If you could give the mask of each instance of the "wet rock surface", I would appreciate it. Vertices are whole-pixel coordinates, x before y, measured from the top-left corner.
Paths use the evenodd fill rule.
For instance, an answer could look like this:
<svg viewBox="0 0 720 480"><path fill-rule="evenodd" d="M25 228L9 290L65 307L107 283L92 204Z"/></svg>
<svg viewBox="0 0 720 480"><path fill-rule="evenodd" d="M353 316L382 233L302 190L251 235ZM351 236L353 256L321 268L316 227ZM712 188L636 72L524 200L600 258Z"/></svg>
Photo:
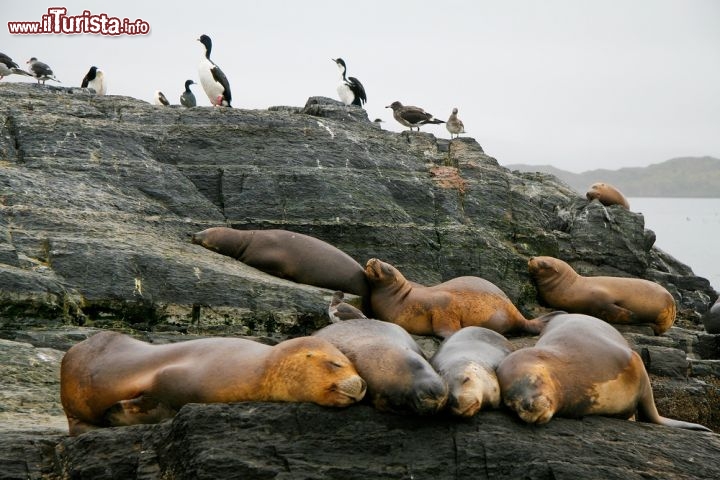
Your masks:
<svg viewBox="0 0 720 480"><path fill-rule="evenodd" d="M338 412L308 405L189 405L172 423L98 431L69 440L59 400L59 364L64 351L97 329L113 328L156 343L208 335L251 335L268 342L313 331L329 323L326 311L332 292L275 278L189 242L189 234L214 225L241 228L283 228L315 236L344 250L361 263L374 256L394 264L411 280L429 285L462 275L479 275L498 285L529 318L545 311L527 272L527 259L536 255L554 255L567 261L582 275L616 275L650 279L663 285L674 295L680 312L675 327L659 338L642 326L622 329L647 364L661 415L704 424L720 432L720 336L703 332L700 318L717 296L705 279L694 276L690 268L658 249L640 214L587 201L552 176L505 170L470 137L449 142L427 134L386 132L367 119L363 110L313 96L304 107L278 107L267 110L159 108L129 97L93 96L84 90L6 83L0 84L0 339L0 478L355 478L450 478L720 478L709 452L718 452L717 436L610 419L556 420L541 428L524 426L506 411L485 413L468 423L446 418L414 418L379 414L362 405ZM425 352L431 353L438 341L418 338ZM512 339L517 346L532 344L532 337Z"/></svg>

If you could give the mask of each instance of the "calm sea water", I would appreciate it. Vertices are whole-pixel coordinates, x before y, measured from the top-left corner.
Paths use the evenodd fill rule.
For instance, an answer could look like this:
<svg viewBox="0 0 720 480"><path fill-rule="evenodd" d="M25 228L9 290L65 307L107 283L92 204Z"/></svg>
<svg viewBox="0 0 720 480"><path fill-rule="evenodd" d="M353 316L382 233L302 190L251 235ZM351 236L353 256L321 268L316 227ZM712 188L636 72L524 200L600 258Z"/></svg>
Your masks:
<svg viewBox="0 0 720 480"><path fill-rule="evenodd" d="M715 290L720 292L720 198L628 198L631 210L643 214L645 219L645 227L656 233L656 246L692 268L696 275L708 279Z"/></svg>

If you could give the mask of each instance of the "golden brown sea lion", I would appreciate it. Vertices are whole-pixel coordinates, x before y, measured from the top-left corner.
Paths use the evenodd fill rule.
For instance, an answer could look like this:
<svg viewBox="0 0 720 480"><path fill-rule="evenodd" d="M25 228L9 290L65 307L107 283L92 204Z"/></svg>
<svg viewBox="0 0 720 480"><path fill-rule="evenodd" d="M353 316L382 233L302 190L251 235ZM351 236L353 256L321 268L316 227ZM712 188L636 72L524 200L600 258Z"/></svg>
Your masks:
<svg viewBox="0 0 720 480"><path fill-rule="evenodd" d="M599 319L587 315L555 313L551 318L534 347L520 349L507 356L499 365L497 373L505 405L514 410L526 423L545 424L554 416L577 418L587 415L602 415L628 419L637 413L645 421L672 427L706 431L711 431L702 425L661 417L657 411L649 378L640 356L630 348L624 338L615 328Z"/></svg>
<svg viewBox="0 0 720 480"><path fill-rule="evenodd" d="M365 298L368 294L368 286L362 266L345 252L319 239L291 231L275 229L269 230L239 230L223 227L213 227L192 235L191 241L213 251L236 259L263 272L299 283L355 294Z"/></svg>
<svg viewBox="0 0 720 480"><path fill-rule="evenodd" d="M530 274L535 280L539 294L550 307L573 313L585 313L613 323L624 324L635 324L646 323L651 324L656 335L662 334L674 324L676 313L676 304L671 294L659 284L643 279L605 276L587 277L577 274L568 263L553 257L542 256L529 259L528 267Z"/></svg>
<svg viewBox="0 0 720 480"><path fill-rule="evenodd" d="M324 339L312 337L302 337L284 341L272 347L251 340L238 338L208 338L163 345L152 345L119 333L106 331L97 334L69 349L61 363L61 399L68 421L70 435L77 435L93 428L157 422L173 416L186 403L204 403L252 401L275 401L312 402L326 406L346 406L360 400L365 394L366 385L345 355Z"/></svg>
<svg viewBox="0 0 720 480"><path fill-rule="evenodd" d="M431 359L430 363L448 385L449 393L447 405L453 414L468 417L472 416L482 409L498 408L501 400L500 389L495 371L500 363L513 349L512 344L502 335L486 328L470 326L462 328L445 339Z"/></svg>
<svg viewBox="0 0 720 480"><path fill-rule="evenodd" d="M502 334L520 331L536 334L540 332L544 324L542 319L527 320L517 309L503 291L490 282L479 277L466 276L453 279L435 286L427 287L407 281L403 275L393 266L377 259L370 259L367 263L365 271L371 287L370 300L373 311L379 319L398 324L412 334L446 337L463 327L470 326L482 326Z"/></svg>
<svg viewBox="0 0 720 480"><path fill-rule="evenodd" d="M615 187L609 184L600 182L591 185L586 193L586 198L590 201L596 199L606 206L615 205L619 205L629 210L629 203L623 194Z"/></svg>
<svg viewBox="0 0 720 480"><path fill-rule="evenodd" d="M367 393L366 398L377 410L401 413L433 414L440 410L447 400L447 386L430 365L414 339L402 328L393 324L373 319L351 319L329 325L313 334L332 343L350 359L360 375L367 383Z"/></svg>

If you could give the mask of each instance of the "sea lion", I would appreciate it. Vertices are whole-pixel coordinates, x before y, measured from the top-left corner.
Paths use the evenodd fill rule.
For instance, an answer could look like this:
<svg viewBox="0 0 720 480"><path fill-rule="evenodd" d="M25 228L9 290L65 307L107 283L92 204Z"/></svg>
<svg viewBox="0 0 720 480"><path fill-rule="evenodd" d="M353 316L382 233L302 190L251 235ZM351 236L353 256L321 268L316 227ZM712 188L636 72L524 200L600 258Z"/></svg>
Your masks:
<svg viewBox="0 0 720 480"><path fill-rule="evenodd" d="M482 409L499 407L501 399L500 389L495 371L500 362L513 350L512 344L502 335L494 331L481 327L469 326L459 330L444 340L430 361L434 369L438 372L448 385L449 393L447 405L453 414L466 417L473 416Z"/></svg>
<svg viewBox="0 0 720 480"><path fill-rule="evenodd" d="M702 322L707 332L713 334L720 334L720 296L716 301L708 310L702 317Z"/></svg>
<svg viewBox="0 0 720 480"><path fill-rule="evenodd" d="M671 294L662 286L654 282L643 279L605 276L587 277L577 274L568 263L553 257L542 256L531 258L528 263L530 275L534 278L540 296L551 307L573 313L584 313L603 319L610 323L627 324L650 323L656 335L660 335L673 325L676 315L676 304Z"/></svg>
<svg viewBox="0 0 720 480"><path fill-rule="evenodd" d="M157 422L173 416L186 403L203 403L253 401L313 402L319 405L341 407L359 401L365 394L366 385L348 359L335 347L321 338L303 337L287 340L272 346L241 338L208 338L163 345L152 345L117 332L103 331L70 348L61 362L61 401L68 420L70 435L76 435L95 428Z"/></svg>
<svg viewBox="0 0 720 480"><path fill-rule="evenodd" d="M466 276L455 278L440 284L428 287L407 281L403 275L392 265L373 258L367 262L365 272L371 287L370 302L373 311L379 319L398 324L412 334L419 335L434 335L446 337L463 327L470 326L482 326L502 334L519 331L535 334L540 332L544 324L542 319L527 320L517 309L503 291L492 283L479 277Z"/></svg>
<svg viewBox="0 0 720 480"><path fill-rule="evenodd" d="M616 188L609 184L600 182L592 184L586 193L586 197L589 202L595 199L599 200L604 206L619 205L629 210L629 203L623 194Z"/></svg>
<svg viewBox="0 0 720 480"><path fill-rule="evenodd" d="M360 375L367 383L367 394L365 398L378 410L400 413L433 414L443 407L447 399L447 386L428 362L414 339L402 327L375 319L351 319L324 327L313 334L332 343L350 359Z"/></svg>
<svg viewBox="0 0 720 480"><path fill-rule="evenodd" d="M344 293L340 291L336 291L334 294L328 307L328 316L333 323L345 320L367 318L367 317L362 311L350 304L344 301Z"/></svg>
<svg viewBox="0 0 720 480"><path fill-rule="evenodd" d="M602 415L628 419L637 413L640 418L649 422L672 427L706 431L711 431L702 425L661 417L657 411L649 378L640 356L630 348L623 336L612 326L596 318L582 314L555 313L547 324L534 347L524 348L511 353L500 363L497 372L504 404L514 411L527 423L545 424L554 416L577 418L587 415Z"/></svg>
<svg viewBox="0 0 720 480"><path fill-rule="evenodd" d="M362 266L346 253L323 241L307 235L280 229L262 230L240 230L224 227L214 227L193 234L191 241L215 252L229 256L271 275L301 283L334 290L339 290L364 297L368 296L368 286Z"/></svg>

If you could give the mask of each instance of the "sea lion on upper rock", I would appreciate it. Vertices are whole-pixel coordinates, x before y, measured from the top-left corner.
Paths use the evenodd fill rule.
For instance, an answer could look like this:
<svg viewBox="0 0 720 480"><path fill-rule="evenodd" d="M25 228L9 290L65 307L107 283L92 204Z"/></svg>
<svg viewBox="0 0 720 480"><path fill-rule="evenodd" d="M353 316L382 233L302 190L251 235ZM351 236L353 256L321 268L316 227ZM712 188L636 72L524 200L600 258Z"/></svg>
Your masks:
<svg viewBox="0 0 720 480"><path fill-rule="evenodd" d="M720 296L716 301L708 310L702 317L702 322L707 332L713 334L720 334Z"/></svg>
<svg viewBox="0 0 720 480"><path fill-rule="evenodd" d="M428 287L408 281L394 266L376 259L370 259L367 263L365 271L371 287L370 302L373 310L379 319L398 324L412 334L446 337L463 327L470 326L479 326L488 328L502 334L510 332L522 331L535 334L540 332L544 324L543 318L528 320L520 313L503 291L492 283L479 277L466 276L456 278L434 286Z"/></svg>
<svg viewBox="0 0 720 480"><path fill-rule="evenodd" d="M115 332L103 331L70 348L63 358L61 366L61 401L68 420L70 435L76 435L95 428L157 422L173 416L186 403L224 403L246 401L272 401L313 402L321 405L340 407L359 401L365 394L366 385L348 359L336 347L321 338L303 337L287 340L272 346L241 338L208 338L163 345L152 345Z"/></svg>
<svg viewBox="0 0 720 480"><path fill-rule="evenodd" d="M588 415L602 415L628 419L637 413L640 418L649 422L672 427L706 431L711 430L701 425L660 416L655 405L650 381L640 356L630 348L623 336L611 325L589 315L555 313L547 324L534 347L520 349L507 356L499 365L497 373L505 405L515 411L526 423L545 424L553 417L579 418Z"/></svg>
<svg viewBox="0 0 720 480"><path fill-rule="evenodd" d="M597 199L605 206L615 205L619 205L629 210L629 203L623 194L616 188L609 184L600 182L592 184L586 194L586 198L590 201Z"/></svg>
<svg viewBox="0 0 720 480"><path fill-rule="evenodd" d="M300 283L335 290L339 290L364 297L368 296L368 286L362 266L346 253L323 241L307 235L280 229L262 230L240 230L224 227L213 227L192 235L192 243L197 244L221 254L229 256L269 274Z"/></svg>
<svg viewBox="0 0 720 480"><path fill-rule="evenodd" d="M423 353L413 338L402 328L393 324L373 319L352 319L326 326L312 335L328 340L350 359L360 375L367 383L367 398L377 410L403 413L432 414L440 410L447 400L447 387L441 378L427 361Z"/></svg>
<svg viewBox="0 0 720 480"><path fill-rule="evenodd" d="M486 328L470 326L462 328L444 340L429 362L448 384L449 393L447 405L453 414L470 418L483 408L498 408L501 400L500 389L495 371L500 363L513 349L512 344L502 335Z"/></svg>
<svg viewBox="0 0 720 480"><path fill-rule="evenodd" d="M529 271L536 283L539 294L550 307L573 313L585 313L613 323L624 324L650 323L656 335L660 335L674 324L676 313L676 304L671 294L662 286L654 282L643 279L605 276L587 277L577 274L568 263L553 257L542 256L531 258L528 263Z"/></svg>

